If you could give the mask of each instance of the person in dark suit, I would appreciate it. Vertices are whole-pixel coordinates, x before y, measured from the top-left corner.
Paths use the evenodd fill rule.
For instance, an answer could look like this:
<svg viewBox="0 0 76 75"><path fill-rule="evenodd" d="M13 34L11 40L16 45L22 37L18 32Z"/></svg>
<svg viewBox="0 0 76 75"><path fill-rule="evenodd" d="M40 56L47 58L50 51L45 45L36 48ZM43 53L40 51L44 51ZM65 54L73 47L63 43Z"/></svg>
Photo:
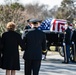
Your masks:
<svg viewBox="0 0 76 75"><path fill-rule="evenodd" d="M7 29L7 31L2 34L2 42L3 46L2 53L2 67L1 65L2 69L5 69L6 71L6 75L15 75L15 70L20 70L20 65L19 54L19 50L18 49L20 44L20 47L24 50L25 49L24 46L22 39L20 34L14 31L15 29L15 23L13 22L8 22L6 27Z"/></svg>
<svg viewBox="0 0 76 75"><path fill-rule="evenodd" d="M27 20L28 25L25 26L22 34L22 39L24 37L31 28L31 26L30 19Z"/></svg>
<svg viewBox="0 0 76 75"><path fill-rule="evenodd" d="M28 25L25 26L24 30L29 29L31 29L30 20L29 18L27 21Z"/></svg>
<svg viewBox="0 0 76 75"><path fill-rule="evenodd" d="M1 36L0 37L0 68L1 66L1 57L2 47Z"/></svg>
<svg viewBox="0 0 76 75"><path fill-rule="evenodd" d="M23 40L26 46L25 52L24 53L23 58L25 61L25 75L38 75L39 73L40 68L41 64L42 57L42 53L45 53L46 51L46 37L45 33L40 30L38 30L38 20L31 20L33 26L32 30L27 33L25 37L23 37Z"/></svg>
<svg viewBox="0 0 76 75"><path fill-rule="evenodd" d="M71 34L71 29L69 27L69 22L67 22L65 26L66 26L66 28L64 32L64 41L65 39L64 43L65 41L64 52L64 61L61 63L69 63L70 57L70 51L71 39L70 40Z"/></svg>
<svg viewBox="0 0 76 75"><path fill-rule="evenodd" d="M72 50L73 58L72 62L76 62L76 26L75 24L75 29L73 30L72 39L71 37L72 45Z"/></svg>

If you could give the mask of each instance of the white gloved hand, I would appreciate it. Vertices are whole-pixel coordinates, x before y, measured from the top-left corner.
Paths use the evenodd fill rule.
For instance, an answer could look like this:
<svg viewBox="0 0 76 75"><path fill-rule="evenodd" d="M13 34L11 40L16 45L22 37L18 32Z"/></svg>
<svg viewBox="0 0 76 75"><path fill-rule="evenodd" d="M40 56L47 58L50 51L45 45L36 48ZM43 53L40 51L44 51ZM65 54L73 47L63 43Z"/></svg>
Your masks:
<svg viewBox="0 0 76 75"><path fill-rule="evenodd" d="M74 42L72 40L72 44L74 44Z"/></svg>
<svg viewBox="0 0 76 75"><path fill-rule="evenodd" d="M65 46L65 43L63 43L63 46Z"/></svg>
<svg viewBox="0 0 76 75"><path fill-rule="evenodd" d="M42 60L44 60L46 56L42 54Z"/></svg>

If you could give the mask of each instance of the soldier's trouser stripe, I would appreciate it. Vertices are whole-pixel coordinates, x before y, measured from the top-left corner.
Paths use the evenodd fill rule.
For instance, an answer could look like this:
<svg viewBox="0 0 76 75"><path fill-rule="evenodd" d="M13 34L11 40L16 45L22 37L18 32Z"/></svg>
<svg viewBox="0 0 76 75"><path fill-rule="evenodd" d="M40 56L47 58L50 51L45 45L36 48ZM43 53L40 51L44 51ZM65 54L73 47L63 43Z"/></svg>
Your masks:
<svg viewBox="0 0 76 75"><path fill-rule="evenodd" d="M74 50L74 61L76 61L76 49L75 44L73 44Z"/></svg>
<svg viewBox="0 0 76 75"><path fill-rule="evenodd" d="M66 45L64 45L64 56L65 62L67 62L67 58L66 51Z"/></svg>

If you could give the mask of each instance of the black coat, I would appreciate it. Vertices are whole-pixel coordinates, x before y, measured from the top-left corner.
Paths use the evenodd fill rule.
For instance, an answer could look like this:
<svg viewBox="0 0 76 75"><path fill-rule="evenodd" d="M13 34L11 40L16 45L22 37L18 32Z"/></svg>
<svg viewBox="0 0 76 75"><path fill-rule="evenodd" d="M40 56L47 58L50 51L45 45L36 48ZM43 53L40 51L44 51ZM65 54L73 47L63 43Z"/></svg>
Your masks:
<svg viewBox="0 0 76 75"><path fill-rule="evenodd" d="M15 70L19 70L20 69L20 65L19 54L19 48L18 50L19 44L24 50L24 47L20 34L19 34L14 31L9 31L2 34L2 42L3 46L2 55L3 53L2 60L2 68L4 69Z"/></svg>
<svg viewBox="0 0 76 75"><path fill-rule="evenodd" d="M76 28L73 32L72 39L71 39L76 45Z"/></svg>
<svg viewBox="0 0 76 75"><path fill-rule="evenodd" d="M1 66L1 54L2 48L1 37L0 38L0 68Z"/></svg>
<svg viewBox="0 0 76 75"><path fill-rule="evenodd" d="M66 32L65 35L65 41L66 45L70 45L71 43L71 29L69 27L64 31Z"/></svg>
<svg viewBox="0 0 76 75"><path fill-rule="evenodd" d="M44 50L45 52L46 48L46 37L45 33L41 31L36 28L28 32L24 38L23 37L24 44L25 42L26 47L23 58L25 59L23 60L41 60L42 58L42 54Z"/></svg>
<svg viewBox="0 0 76 75"><path fill-rule="evenodd" d="M29 29L30 29L32 28L28 25L26 26L25 26L24 30Z"/></svg>

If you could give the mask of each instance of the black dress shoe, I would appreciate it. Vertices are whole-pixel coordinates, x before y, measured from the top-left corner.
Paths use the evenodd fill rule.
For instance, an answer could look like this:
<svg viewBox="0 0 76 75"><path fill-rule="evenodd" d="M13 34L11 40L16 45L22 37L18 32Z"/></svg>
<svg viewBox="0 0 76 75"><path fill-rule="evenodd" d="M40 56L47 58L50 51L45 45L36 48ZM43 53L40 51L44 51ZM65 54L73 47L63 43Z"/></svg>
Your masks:
<svg viewBox="0 0 76 75"><path fill-rule="evenodd" d="M64 62L64 61L61 63L68 64L70 62Z"/></svg>

